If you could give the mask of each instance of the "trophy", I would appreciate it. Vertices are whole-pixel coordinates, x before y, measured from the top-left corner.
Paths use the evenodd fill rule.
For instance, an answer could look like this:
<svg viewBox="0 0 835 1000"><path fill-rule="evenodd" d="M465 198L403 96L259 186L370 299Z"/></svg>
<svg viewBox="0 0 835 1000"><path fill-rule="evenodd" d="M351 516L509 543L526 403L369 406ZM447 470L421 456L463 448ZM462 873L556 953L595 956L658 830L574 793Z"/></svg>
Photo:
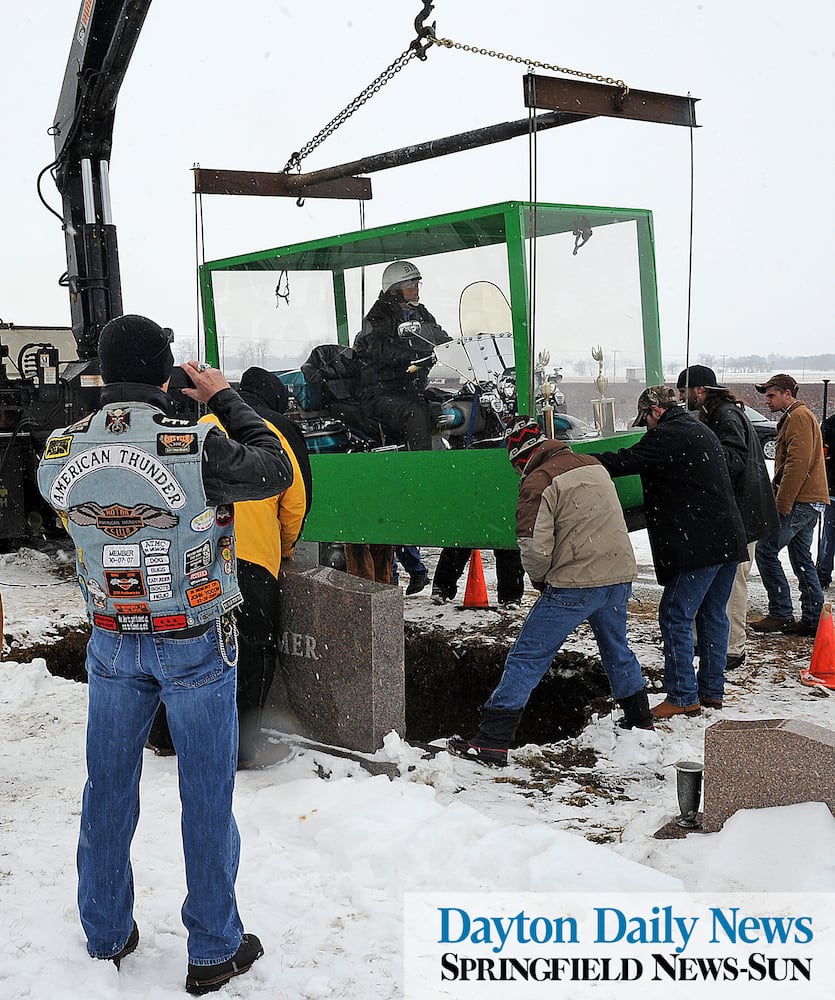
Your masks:
<svg viewBox="0 0 835 1000"><path fill-rule="evenodd" d="M615 400L605 395L608 385L608 380L604 373L604 356L602 347L599 345L592 348L591 357L598 362L598 375L594 381L599 393L599 398L593 401L594 420L599 436L615 434Z"/></svg>
<svg viewBox="0 0 835 1000"><path fill-rule="evenodd" d="M543 400L542 411L545 435L550 439L554 439L554 407L552 403L553 393L553 387L547 377L546 368L550 361L550 353L546 350L541 350L537 358L537 368L541 376L540 388Z"/></svg>

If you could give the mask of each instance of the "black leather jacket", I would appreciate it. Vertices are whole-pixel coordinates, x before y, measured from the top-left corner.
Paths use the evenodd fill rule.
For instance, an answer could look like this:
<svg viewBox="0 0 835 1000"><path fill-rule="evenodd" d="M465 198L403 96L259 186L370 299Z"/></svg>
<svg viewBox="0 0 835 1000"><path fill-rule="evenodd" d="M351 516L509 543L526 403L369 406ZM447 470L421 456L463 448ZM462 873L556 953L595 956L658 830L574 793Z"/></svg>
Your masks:
<svg viewBox="0 0 835 1000"><path fill-rule="evenodd" d="M363 396L394 392L398 393L421 394L426 387L432 360L422 363L416 372L411 373L406 370L418 361L432 356L434 347L452 340L423 305L402 303L389 293L381 293L363 321L363 327L353 346L361 364L360 387ZM399 325L413 320L420 324L420 332L400 336Z"/></svg>

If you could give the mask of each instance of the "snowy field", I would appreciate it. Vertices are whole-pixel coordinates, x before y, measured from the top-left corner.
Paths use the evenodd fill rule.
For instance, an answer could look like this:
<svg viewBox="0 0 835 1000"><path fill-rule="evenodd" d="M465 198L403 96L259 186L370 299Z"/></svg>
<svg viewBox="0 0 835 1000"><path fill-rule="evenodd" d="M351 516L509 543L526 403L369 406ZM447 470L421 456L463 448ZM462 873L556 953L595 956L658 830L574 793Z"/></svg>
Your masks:
<svg viewBox="0 0 835 1000"><path fill-rule="evenodd" d="M693 834L681 840L654 840L653 834L678 813L673 763L682 759L702 760L705 728L719 719L794 718L835 729L835 700L799 684L799 670L809 664L811 640L751 636L746 666L729 674L724 711L660 724L655 732L622 732L609 717L594 718L578 738L544 749L532 746L512 752L512 766L498 773L440 753L432 759L392 734L375 757L400 764L400 778L374 777L352 762L305 750L280 768L238 775L235 810L243 841L238 900L246 928L262 937L266 952L249 973L226 986L219 996L283 999L389 1000L402 996L404 892L774 891L835 892L835 822L825 806L813 803L735 815L718 834ZM43 659L22 665L12 658L0 663L0 769L0 998L52 1000L163 1000L182 996L187 950L179 912L184 894L175 759L146 755L142 784L142 814L133 849L140 945L120 968L87 958L75 904L75 846L84 773L85 686L51 676ZM0 557L0 579L7 633L17 647L48 638L56 626L83 619L81 598L46 555L25 550ZM655 615L658 597L644 532L633 536L640 567L629 633L640 660L650 668L662 664ZM408 621L473 633L500 614L431 606L427 591L405 601ZM764 593L756 575L752 581L751 617L765 613ZM565 647L593 652L590 634L581 628ZM484 553L489 593L495 597L492 554ZM511 635L525 612L508 615ZM438 994L427 984L426 1000Z"/></svg>

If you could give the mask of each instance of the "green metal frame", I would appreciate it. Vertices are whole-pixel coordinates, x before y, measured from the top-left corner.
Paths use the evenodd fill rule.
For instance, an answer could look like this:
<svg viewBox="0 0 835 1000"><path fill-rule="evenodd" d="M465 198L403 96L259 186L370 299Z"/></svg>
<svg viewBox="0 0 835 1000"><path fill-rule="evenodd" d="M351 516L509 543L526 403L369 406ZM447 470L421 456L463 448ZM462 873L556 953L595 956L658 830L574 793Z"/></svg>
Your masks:
<svg viewBox="0 0 835 1000"><path fill-rule="evenodd" d="M350 342L344 272L360 267L492 245L506 245L519 412L534 412L530 392L532 360L528 340L528 281L525 244L534 229L536 237L571 232L579 213L595 228L628 220L636 224L645 365L649 385L663 381L651 212L640 209L602 208L512 201L206 262L200 269L206 359L213 364L220 362L212 276L219 271L330 271L333 277L335 317L339 344ZM518 482L502 450L472 450L311 455L315 499L304 530L304 539L316 540L496 548L515 547L515 510ZM621 432L614 437L571 443L575 451L590 453L630 446L643 432ZM629 477L615 481L621 501L626 510L642 506L640 479Z"/></svg>

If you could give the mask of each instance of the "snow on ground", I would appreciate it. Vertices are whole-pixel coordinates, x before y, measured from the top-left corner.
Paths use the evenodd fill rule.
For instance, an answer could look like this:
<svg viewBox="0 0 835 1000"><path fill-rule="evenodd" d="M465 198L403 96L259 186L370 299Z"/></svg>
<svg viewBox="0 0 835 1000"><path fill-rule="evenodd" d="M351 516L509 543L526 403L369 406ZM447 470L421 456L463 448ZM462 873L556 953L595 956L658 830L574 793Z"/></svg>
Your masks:
<svg viewBox="0 0 835 1000"><path fill-rule="evenodd" d="M387 1000L401 995L404 892L477 891L835 891L835 822L825 806L812 803L735 815L718 834L693 834L682 840L655 840L652 835L677 813L674 761L703 758L704 730L719 718L798 718L835 730L835 701L799 684L799 670L809 663L811 641L781 637L749 638L747 665L730 674L724 711L666 723L654 732L622 732L608 718L594 718L575 741L514 751L507 771L485 770L441 752L429 760L392 733L376 758L401 764L401 778L373 777L353 762L303 750L280 768L238 775L235 810L243 841L238 901L247 928L262 936L267 953L247 975L232 981L221 996ZM0 666L0 997L56 1000L182 997L186 960L185 933L178 915L184 893L175 759L146 756L142 785L142 813L134 846L137 920L142 936L138 951L116 968L87 958L75 904L74 856L84 771L85 686L50 676L43 658L24 665L10 658ZM53 635L56 623L71 624L84 614L68 567L41 553L26 550L0 557L0 585L12 650ZM644 532L633 536L641 569L629 630L641 662L657 671L662 661L655 618L658 597ZM430 605L428 591L406 600L406 619L466 633L505 617L512 634L525 613L463 611ZM751 616L765 612L764 593L756 575L752 581ZM591 634L581 628L566 648L593 651ZM495 597L493 558L485 552L488 592Z"/></svg>

